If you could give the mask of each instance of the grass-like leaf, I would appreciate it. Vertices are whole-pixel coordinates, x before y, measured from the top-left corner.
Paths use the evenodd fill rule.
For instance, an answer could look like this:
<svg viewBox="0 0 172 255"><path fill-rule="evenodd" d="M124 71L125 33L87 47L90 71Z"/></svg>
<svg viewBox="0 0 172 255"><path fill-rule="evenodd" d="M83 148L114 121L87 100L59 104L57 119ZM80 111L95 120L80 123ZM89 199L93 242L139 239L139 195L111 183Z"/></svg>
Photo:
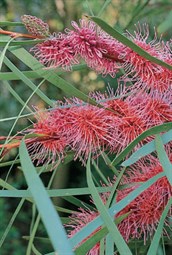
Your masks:
<svg viewBox="0 0 172 255"><path fill-rule="evenodd" d="M172 165L168 157L164 148L162 140L160 135L156 135L155 140L155 145L158 156L159 159L165 173L168 180L171 185L172 185Z"/></svg>
<svg viewBox="0 0 172 255"><path fill-rule="evenodd" d="M157 250L158 250L159 243L162 233L164 225L164 222L169 210L170 210L170 208L172 204L172 197L168 202L161 216L158 227L157 228L153 238L151 242L151 244L147 253L147 255L157 254Z"/></svg>
<svg viewBox="0 0 172 255"><path fill-rule="evenodd" d="M40 43L44 41L45 40L34 40L36 39L32 40L21 41L17 40L19 41L14 41L10 43L10 46L26 46ZM2 46L2 47L6 45L6 42L2 40L0 40L0 46Z"/></svg>
<svg viewBox="0 0 172 255"><path fill-rule="evenodd" d="M55 210L53 205L49 197L41 180L36 172L36 171L29 157L25 143L22 140L19 150L21 163L26 180L28 184L28 186L33 196L36 205L43 222L46 228L48 234L51 240L51 242L56 252L58 252L58 255L63 255L65 254L74 255L73 251L72 250L66 234L59 217Z"/></svg>
<svg viewBox="0 0 172 255"><path fill-rule="evenodd" d="M14 39L15 38L10 38L6 44L3 50L0 55L0 69L1 71L3 60L4 62L4 58L7 50L10 44Z"/></svg>
<svg viewBox="0 0 172 255"><path fill-rule="evenodd" d="M126 167L131 165L132 164L133 164L138 160L147 155L155 151L156 150L155 145L155 140L152 141L144 145L130 156L127 160L124 161L121 165ZM172 130L169 131L161 136L162 137L162 141L164 145L165 144L171 141L172 139Z"/></svg>
<svg viewBox="0 0 172 255"><path fill-rule="evenodd" d="M66 197L84 195L88 195L90 194L90 190L87 188L73 188L71 189L56 189L46 190L50 198L51 197ZM32 197L32 193L28 190L17 190L16 188L15 193L12 189L11 191L12 187L8 186L11 188L7 188L10 190L0 190L0 197L16 197L30 198ZM99 186L98 191L102 193L106 192L110 192L112 189L112 187L100 187ZM1 182L2 181L0 178L0 186L2 186L5 188L6 186L4 187ZM8 183L5 184L8 185ZM70 197L69 200L70 202ZM80 204L79 206L81 206Z"/></svg>
<svg viewBox="0 0 172 255"><path fill-rule="evenodd" d="M10 47L10 51L18 58L29 67L37 73L42 77L44 78L54 85L59 88L67 94L71 96L75 96L75 97L79 98L85 102L98 106L103 107L100 105L92 99L87 96L87 95L80 91L76 88L70 83L69 83L60 77L58 75L54 70L45 70L45 67L36 60L31 54L27 52L24 48Z"/></svg>
<svg viewBox="0 0 172 255"><path fill-rule="evenodd" d="M0 27L7 26L23 26L25 25L21 22L12 22L4 21L0 21Z"/></svg>
<svg viewBox="0 0 172 255"><path fill-rule="evenodd" d="M140 135L124 149L111 163L111 165L117 165L124 157L128 155L139 142L149 136L161 133L161 132L170 131L168 130L172 129L172 122L168 122L170 123L167 123L153 127L149 129L148 129Z"/></svg>
<svg viewBox="0 0 172 255"><path fill-rule="evenodd" d="M6 57L4 58L4 62L9 68L9 69L13 71L28 87L32 89L35 93L36 94L45 102L49 105L53 107L54 104L53 103L40 89L38 89L36 85L29 79L24 75L22 71L21 71Z"/></svg>
<svg viewBox="0 0 172 255"><path fill-rule="evenodd" d="M93 200L99 212L101 217L111 236L120 254L125 254L132 255L132 254L129 248L124 240L112 218L109 214L109 213L100 196L96 188L92 179L92 177L90 165L90 156L87 163L87 180L88 186L90 190Z"/></svg>
<svg viewBox="0 0 172 255"><path fill-rule="evenodd" d="M0 240L0 248L1 248L11 228L15 220L23 205L25 201L25 200L26 199L22 198L19 203L14 212L5 230ZM14 190L13 192L15 192Z"/></svg>

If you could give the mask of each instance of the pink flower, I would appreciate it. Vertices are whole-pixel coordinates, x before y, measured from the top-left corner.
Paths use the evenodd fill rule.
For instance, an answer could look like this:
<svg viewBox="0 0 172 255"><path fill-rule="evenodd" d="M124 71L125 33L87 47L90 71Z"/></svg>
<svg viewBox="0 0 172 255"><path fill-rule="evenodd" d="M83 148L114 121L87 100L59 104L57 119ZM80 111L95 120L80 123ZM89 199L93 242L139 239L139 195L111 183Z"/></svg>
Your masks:
<svg viewBox="0 0 172 255"><path fill-rule="evenodd" d="M44 163L48 157L48 162L56 162L57 159L62 159L66 151L70 149L75 153L74 159L78 158L85 164L90 152L92 155L92 157L98 157L108 146L113 145L117 138L111 136L111 130L112 116L108 115L106 110L95 106L84 103L83 101L76 98L72 99L66 99L64 103L60 101L57 102L57 107L50 111L45 113L40 113L36 116L37 120L32 129L25 130L27 134L37 134L44 135L45 139L40 141L34 140L28 146L29 151L33 160L37 159L38 163Z"/></svg>
<svg viewBox="0 0 172 255"><path fill-rule="evenodd" d="M72 24L74 30L65 30L66 33L60 33L51 35L43 42L36 45L31 49L42 64L46 65L51 68L61 67L67 70L71 70L71 66L79 63L78 59L83 58L88 66L93 69L98 73L105 75L110 74L113 78L118 71L120 67L120 63L122 60L118 57L121 50L124 46L116 40L111 37L96 26L94 22L89 21L82 19L84 20L80 20L80 28L77 23L73 21ZM43 33L42 30L46 29L44 22L31 16L24 15L22 18L25 25L28 30L33 34L39 33L39 34ZM42 25L42 29L41 31L41 23Z"/></svg>
<svg viewBox="0 0 172 255"><path fill-rule="evenodd" d="M112 138L116 138L117 143L113 143L111 146L111 151L114 152L118 153L120 152L131 142L144 131L146 130L147 126L148 126L145 118L141 110L139 111L134 105L132 106L129 101L121 99L112 99L114 100L110 100L105 103L106 107L110 108L110 109L114 110L114 114L110 112L107 112L108 115L111 115L112 118L111 129L109 132L110 133Z"/></svg>
<svg viewBox="0 0 172 255"><path fill-rule="evenodd" d="M122 58L124 62L123 66L126 74L123 78L125 81L130 80L136 82L137 88L141 86L142 87L146 87L158 90L162 92L171 87L172 79L172 71L166 68L152 62L139 55L131 49L126 47L126 49L122 52L120 57ZM152 56L157 58L167 63L172 63L172 56L170 48L162 42L157 40L156 33L154 40L148 42L149 36L149 32L148 25L143 25L142 28L139 24L136 32L135 30L135 35L127 34L128 37L136 44L147 52ZM132 78L127 78L132 75Z"/></svg>
<svg viewBox="0 0 172 255"><path fill-rule="evenodd" d="M132 239L138 238L136 239L144 238L144 243L146 243L146 240L153 235L159 222L160 218L165 207L168 201L172 195L172 188L166 177L162 177L155 183L153 185L143 192L133 201L117 214L117 217L126 213L131 213L117 226L126 241L129 241L130 237ZM143 159L134 164L127 172L127 176L124 176L122 184L130 187L123 188L117 192L117 201L119 201L146 181L152 177L163 171L162 167L159 162L156 158L151 156L147 156L143 161ZM168 225L167 220L164 224ZM170 210L169 215L172 211Z"/></svg>
<svg viewBox="0 0 172 255"><path fill-rule="evenodd" d="M127 102L129 99L131 105L135 107L138 107L142 113L144 115L149 127L153 127L153 126L162 124L166 122L172 122L172 96L171 89L169 89L163 92L163 93L156 90L151 90L151 93L142 92L142 93L135 94L134 98L129 96L127 99Z"/></svg>
<svg viewBox="0 0 172 255"><path fill-rule="evenodd" d="M53 36L49 38L45 41L34 46L31 50L39 60L42 64L46 65L51 68L61 67L67 70L71 70L71 66L79 63L78 61L76 52L71 45L71 39L67 36L65 34L59 33L58 34Z"/></svg>
<svg viewBox="0 0 172 255"><path fill-rule="evenodd" d="M75 50L85 61L89 67L95 70L95 71L104 75L110 74L113 78L118 71L120 67L119 63L122 61L118 57L120 52L123 45L113 38L104 32L99 28L98 28L94 22L86 20L87 19L82 19L79 26L76 22L72 21L72 25L75 29L73 32L72 30L68 32L69 36L71 37L71 41Z"/></svg>
<svg viewBox="0 0 172 255"><path fill-rule="evenodd" d="M111 121L111 117L107 115L105 109L101 108L87 104L83 104L82 101L75 98L73 101L76 105L71 106L68 112L68 119L70 126L66 132L68 139L70 148L75 152L75 158L81 157L84 161L87 159L90 152L92 153L92 156L98 156L105 148L107 143L112 143L114 139L111 136L110 129ZM70 101L67 102L70 104Z"/></svg>
<svg viewBox="0 0 172 255"><path fill-rule="evenodd" d="M64 118L65 120L66 113L67 112L62 109L57 110L59 111L56 110L56 119L54 119L54 113L53 111L47 112L38 112L35 116L38 122L34 123L34 124L32 129L29 129L24 132L28 134L33 134L40 135L40 137L36 138L32 138L26 139L26 142L28 150L33 161L37 160L37 165L40 164L51 163L52 165L53 166L59 163L58 161L62 160L64 156L66 147L68 145L67 140L63 132L63 129L65 125Z"/></svg>

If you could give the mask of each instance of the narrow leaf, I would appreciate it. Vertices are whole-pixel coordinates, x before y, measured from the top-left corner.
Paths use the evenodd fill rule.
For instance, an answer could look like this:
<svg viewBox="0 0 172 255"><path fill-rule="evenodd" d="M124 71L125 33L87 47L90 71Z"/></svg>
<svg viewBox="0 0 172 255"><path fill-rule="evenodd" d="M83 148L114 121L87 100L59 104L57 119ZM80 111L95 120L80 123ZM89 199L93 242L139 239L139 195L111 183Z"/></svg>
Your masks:
<svg viewBox="0 0 172 255"><path fill-rule="evenodd" d="M155 142L154 140L144 145L130 156L127 160L124 161L121 165L126 167L131 165L132 164L133 164L138 160L147 155L155 151L156 150L155 146ZM172 141L172 130L169 131L161 136L162 137L162 141L164 145L165 144L171 141Z"/></svg>
<svg viewBox="0 0 172 255"><path fill-rule="evenodd" d="M63 255L65 254L74 255L71 248L64 229L61 222L59 217L55 210L53 205L49 197L41 180L36 172L34 167L29 157L25 143L22 140L19 150L21 163L26 180L28 184L28 186L32 194L41 217L51 241L54 248L58 253L58 255Z"/></svg>
<svg viewBox="0 0 172 255"><path fill-rule="evenodd" d="M87 163L87 180L88 186L90 190L93 200L99 212L101 217L109 232L120 254L125 254L132 255L132 254L129 248L124 240L112 218L109 214L108 210L107 210L105 205L104 205L102 200L96 188L92 179L91 171L90 166L90 156Z"/></svg>
<svg viewBox="0 0 172 255"><path fill-rule="evenodd" d="M170 123L167 123L153 127L147 130L140 135L124 149L111 163L111 165L115 165L119 163L127 154L131 152L136 145L142 140L149 136L157 134L162 132L169 131L171 128L172 130L172 122L168 122Z"/></svg>
<svg viewBox="0 0 172 255"><path fill-rule="evenodd" d="M1 51L0 60L0 71L2 67L2 64L4 60L5 55L10 43L14 40L14 38L10 38L8 42L6 44L2 52Z"/></svg>
<svg viewBox="0 0 172 255"><path fill-rule="evenodd" d="M172 204L172 197L168 202L161 216L158 227L157 228L152 241L151 240L151 244L147 253L147 255L157 254L157 250L158 250L159 243L162 233L164 225L165 218L166 218Z"/></svg>
<svg viewBox="0 0 172 255"><path fill-rule="evenodd" d="M156 135L155 142L155 146L157 151L158 157L165 173L168 180L171 185L172 185L172 165L167 155L163 145L162 140L160 135Z"/></svg>

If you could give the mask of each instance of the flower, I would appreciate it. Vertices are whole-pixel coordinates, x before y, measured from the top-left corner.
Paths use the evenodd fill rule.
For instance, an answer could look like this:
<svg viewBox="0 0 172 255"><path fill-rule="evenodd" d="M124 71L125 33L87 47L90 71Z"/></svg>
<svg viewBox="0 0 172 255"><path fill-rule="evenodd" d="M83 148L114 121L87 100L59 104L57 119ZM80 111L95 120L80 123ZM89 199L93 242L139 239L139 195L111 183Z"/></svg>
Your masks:
<svg viewBox="0 0 172 255"><path fill-rule="evenodd" d="M126 47L124 51L121 53L120 57L124 62L123 67L127 74L123 76L123 79L127 81L128 80L136 82L135 85L137 88L141 87L145 87L158 90L162 92L171 87L172 79L172 71L164 67L154 63L146 59L135 52L131 48ZM144 24L142 27L138 24L137 30L133 33L136 35L131 35L128 31L127 35L132 41L152 56L157 58L169 64L172 64L172 57L170 47L162 42L157 40L156 33L155 38L151 41L148 41L149 37L149 32L148 25Z"/></svg>
<svg viewBox="0 0 172 255"><path fill-rule="evenodd" d="M144 116L141 110L138 109L138 106L130 105L130 101L120 98L121 99L117 99L107 100L105 104L106 106L114 111L114 113L110 112L110 111L106 114L111 115L112 119L111 128L109 132L116 142L109 146L111 147L111 152L119 153L120 152L130 143L138 136L144 131L147 129L148 125ZM140 146L140 144L137 145Z"/></svg>
<svg viewBox="0 0 172 255"><path fill-rule="evenodd" d="M111 137L110 130L111 120L111 116L108 116L105 109L95 106L83 103L83 101L76 98L75 97L72 101L76 104L72 106L72 103L69 100L68 102L71 106L68 112L68 122L70 123L70 127L67 131L68 140L71 150L75 152L75 159L82 156L83 162L87 159L90 153L92 153L92 156L98 156L105 148L107 143L112 143L114 139Z"/></svg>
<svg viewBox="0 0 172 255"><path fill-rule="evenodd" d="M83 18L80 22L80 27L76 22L72 21L71 23L74 29L67 32L71 38L72 45L75 50L85 61L89 67L95 70L95 71L104 75L110 74L113 78L118 71L120 67L119 63L122 61L118 57L121 50L124 46L116 40L97 27L95 23L87 20Z"/></svg>
<svg viewBox="0 0 172 255"><path fill-rule="evenodd" d="M172 195L172 188L166 177L162 177L156 181L156 182L143 192L135 199L117 214L116 217L117 217L126 213L130 213L120 224L119 222L118 228L126 241L128 242L130 238L133 239L138 238L136 239L144 238L144 244L148 238L152 236L155 231L158 224L163 211L168 201ZM134 190L138 187L144 182L154 176L163 171L162 167L159 162L155 157L149 155L143 159L140 160L136 163L128 170L127 174L123 179L122 184L127 187L121 189L117 191L117 202L127 196L130 192ZM167 219L164 225L168 225ZM171 215L171 209L169 213Z"/></svg>
<svg viewBox="0 0 172 255"><path fill-rule="evenodd" d="M74 64L78 64L77 54L76 53L71 45L71 39L67 36L65 34L59 33L55 34L43 42L35 45L31 50L39 60L42 64L47 65L47 67L52 68L61 67L67 70L71 70L71 66Z"/></svg>
<svg viewBox="0 0 172 255"><path fill-rule="evenodd" d="M131 105L135 107L138 107L142 113L145 117L149 127L153 127L153 126L162 124L166 122L172 122L172 96L171 89L168 89L162 93L157 90L152 90L151 93L142 92L142 93L135 94L135 96L130 97L130 95L127 99L127 102L129 99Z"/></svg>
<svg viewBox="0 0 172 255"><path fill-rule="evenodd" d="M46 39L44 42L37 44L30 50L34 52L36 58L38 58L41 63L46 65L50 68L62 67L66 70L71 70L72 65L79 64L79 58L83 58L88 66L93 69L98 73L105 75L110 74L113 78L118 71L120 67L120 62L124 62L118 56L124 46L116 40L98 28L94 22L84 19L80 20L80 27L76 22L72 21L71 23L74 29L74 30L65 29L65 33L60 33L51 35L48 31L48 25L39 19L35 17L28 15L22 16L22 20L28 31L35 35L42 35L46 34Z"/></svg>
<svg viewBox="0 0 172 255"><path fill-rule="evenodd" d="M28 129L24 132L28 135L35 134L41 137L42 137L42 139L32 138L26 139L26 142L28 150L33 161L37 160L37 165L40 164L50 163L53 165L58 162L56 161L58 160L62 160L64 156L66 147L68 144L63 132L62 132L64 127L63 124L64 124L63 119L64 118L66 113L63 109L59 109L58 112L56 109L56 119L54 120L54 115L53 117L54 112L39 112L39 110L35 116L36 120L38 121L34 123L33 128L29 129ZM56 120L56 123L54 123L55 120Z"/></svg>

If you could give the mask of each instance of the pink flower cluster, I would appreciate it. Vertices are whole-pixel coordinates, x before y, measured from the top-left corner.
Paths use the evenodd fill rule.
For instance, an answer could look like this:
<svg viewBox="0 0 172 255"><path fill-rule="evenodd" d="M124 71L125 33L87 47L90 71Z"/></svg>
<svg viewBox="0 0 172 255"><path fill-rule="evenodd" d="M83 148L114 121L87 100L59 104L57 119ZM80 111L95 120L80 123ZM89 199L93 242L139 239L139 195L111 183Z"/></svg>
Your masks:
<svg viewBox="0 0 172 255"><path fill-rule="evenodd" d="M55 163L58 159L62 160L67 151L72 150L75 154L74 159L78 158L84 162L86 161L90 152L92 153L92 157L97 157L104 151L109 151L112 153L119 153L138 136L149 128L168 122L172 122L172 109L171 92L168 88L163 94L158 91L153 91L149 94L145 92L125 96L125 91L120 89L115 96L112 90L103 94L95 92L90 94L90 98L94 99L98 103L102 105L102 108L85 103L83 101L76 98L70 99L66 99L65 102L58 101L56 107L50 111L38 112L36 115L37 122L34 124L32 129L29 129L25 132L41 135L41 138L30 138L28 142L28 148L33 160L37 159L39 164L44 162L48 158L47 163ZM151 139L152 138L147 138L138 145L137 148Z"/></svg>
<svg viewBox="0 0 172 255"><path fill-rule="evenodd" d="M73 28L72 30L66 29L62 34L61 32L51 35L48 33L48 29L43 21L35 17L28 15L22 16L22 20L29 32L34 35L38 34L44 36L48 34L44 42L37 44L31 49L42 64L44 64L48 67L52 68L61 67L67 70L72 70L72 65L77 64L83 59L89 67L96 71L99 74L106 75L108 74L114 77L121 67L125 70L125 75L121 78L125 81L134 81L136 88L145 87L163 91L171 87L172 79L172 71L159 65L146 60L131 49L110 36L102 30L93 22L86 19L81 19L79 26L76 22L72 21L71 24ZM132 36L128 31L125 35L141 48L147 52L152 56L157 58L169 64L172 64L172 54L170 46L170 42L165 42L157 39L155 33L155 38L151 41L149 41L149 30L147 25L142 26L138 25L137 29ZM36 23L38 27L36 30ZM40 28L42 25L42 31Z"/></svg>
<svg viewBox="0 0 172 255"><path fill-rule="evenodd" d="M172 188L166 177L162 177L146 190L143 192L123 209L115 215L115 219L125 214L129 215L118 224L118 228L123 237L127 242L131 239L142 239L145 243L155 232L164 209L172 195ZM121 184L118 189L116 194L116 198L117 202L121 201L124 198L132 191L136 189L143 183L152 177L163 171L162 167L159 162L155 157L151 156L146 156L145 158L140 160L127 169L126 175L124 175ZM69 237L71 237L99 215L97 209L93 210L85 208L80 208L78 212L74 212L70 217L70 221L67 225L69 228ZM100 243L95 244L87 254L88 255L100 255ZM106 204L109 194L105 193L101 195L102 201ZM166 218L165 223L166 228L171 226L169 222ZM95 233L101 229L100 227L94 231L88 238L95 234ZM168 217L172 217L172 207L168 213ZM172 153L170 152L169 156L172 163ZM166 229L164 227L164 234L168 236ZM114 182L116 178L115 176Z"/></svg>
<svg viewBox="0 0 172 255"><path fill-rule="evenodd" d="M152 127L172 121L172 93L171 89L172 79L172 71L149 61L107 34L98 27L94 22L82 19L79 25L72 21L72 30L67 29L62 33L50 35L48 25L36 17L25 15L21 18L28 31L34 35L42 36L46 39L31 49L41 63L50 68L62 67L66 70L72 70L72 65L78 64L83 59L87 65L98 73L104 75L110 74L113 78L121 67L126 73L120 78L124 83L130 80L134 85L128 88L120 87L115 93L110 89L106 94L95 92L88 95L103 107L92 105L76 98L67 99L63 102L58 101L53 109L46 111L36 111L36 123L24 133L39 135L26 139L27 147L33 161L37 161L37 165L46 163L55 166L62 160L68 151L74 151L74 159L78 159L85 163L90 153L93 158L98 157L104 151L118 154L130 143L143 132ZM162 213L169 199L172 195L172 188L166 177L162 177L155 183L142 193L115 216L116 217L129 213L127 217L119 223L118 228L125 240L144 238L144 243L155 231ZM117 189L116 198L117 202L124 198L143 183L163 170L156 156L149 155L131 166L123 176L121 188ZM149 34L148 25L139 26L133 35L127 32L126 36L151 55L167 63L172 65L172 53L170 47L170 42L164 42L155 38L150 42L148 38ZM83 209L70 216L69 231L70 238L84 226L100 214L97 210ZM98 255L100 246L98 242L86 255ZM152 139L152 137L148 137L139 144L135 150ZM102 195L102 199L105 205L109 193ZM172 163L172 153L168 147L168 155ZM168 215L172 215L171 209Z"/></svg>

